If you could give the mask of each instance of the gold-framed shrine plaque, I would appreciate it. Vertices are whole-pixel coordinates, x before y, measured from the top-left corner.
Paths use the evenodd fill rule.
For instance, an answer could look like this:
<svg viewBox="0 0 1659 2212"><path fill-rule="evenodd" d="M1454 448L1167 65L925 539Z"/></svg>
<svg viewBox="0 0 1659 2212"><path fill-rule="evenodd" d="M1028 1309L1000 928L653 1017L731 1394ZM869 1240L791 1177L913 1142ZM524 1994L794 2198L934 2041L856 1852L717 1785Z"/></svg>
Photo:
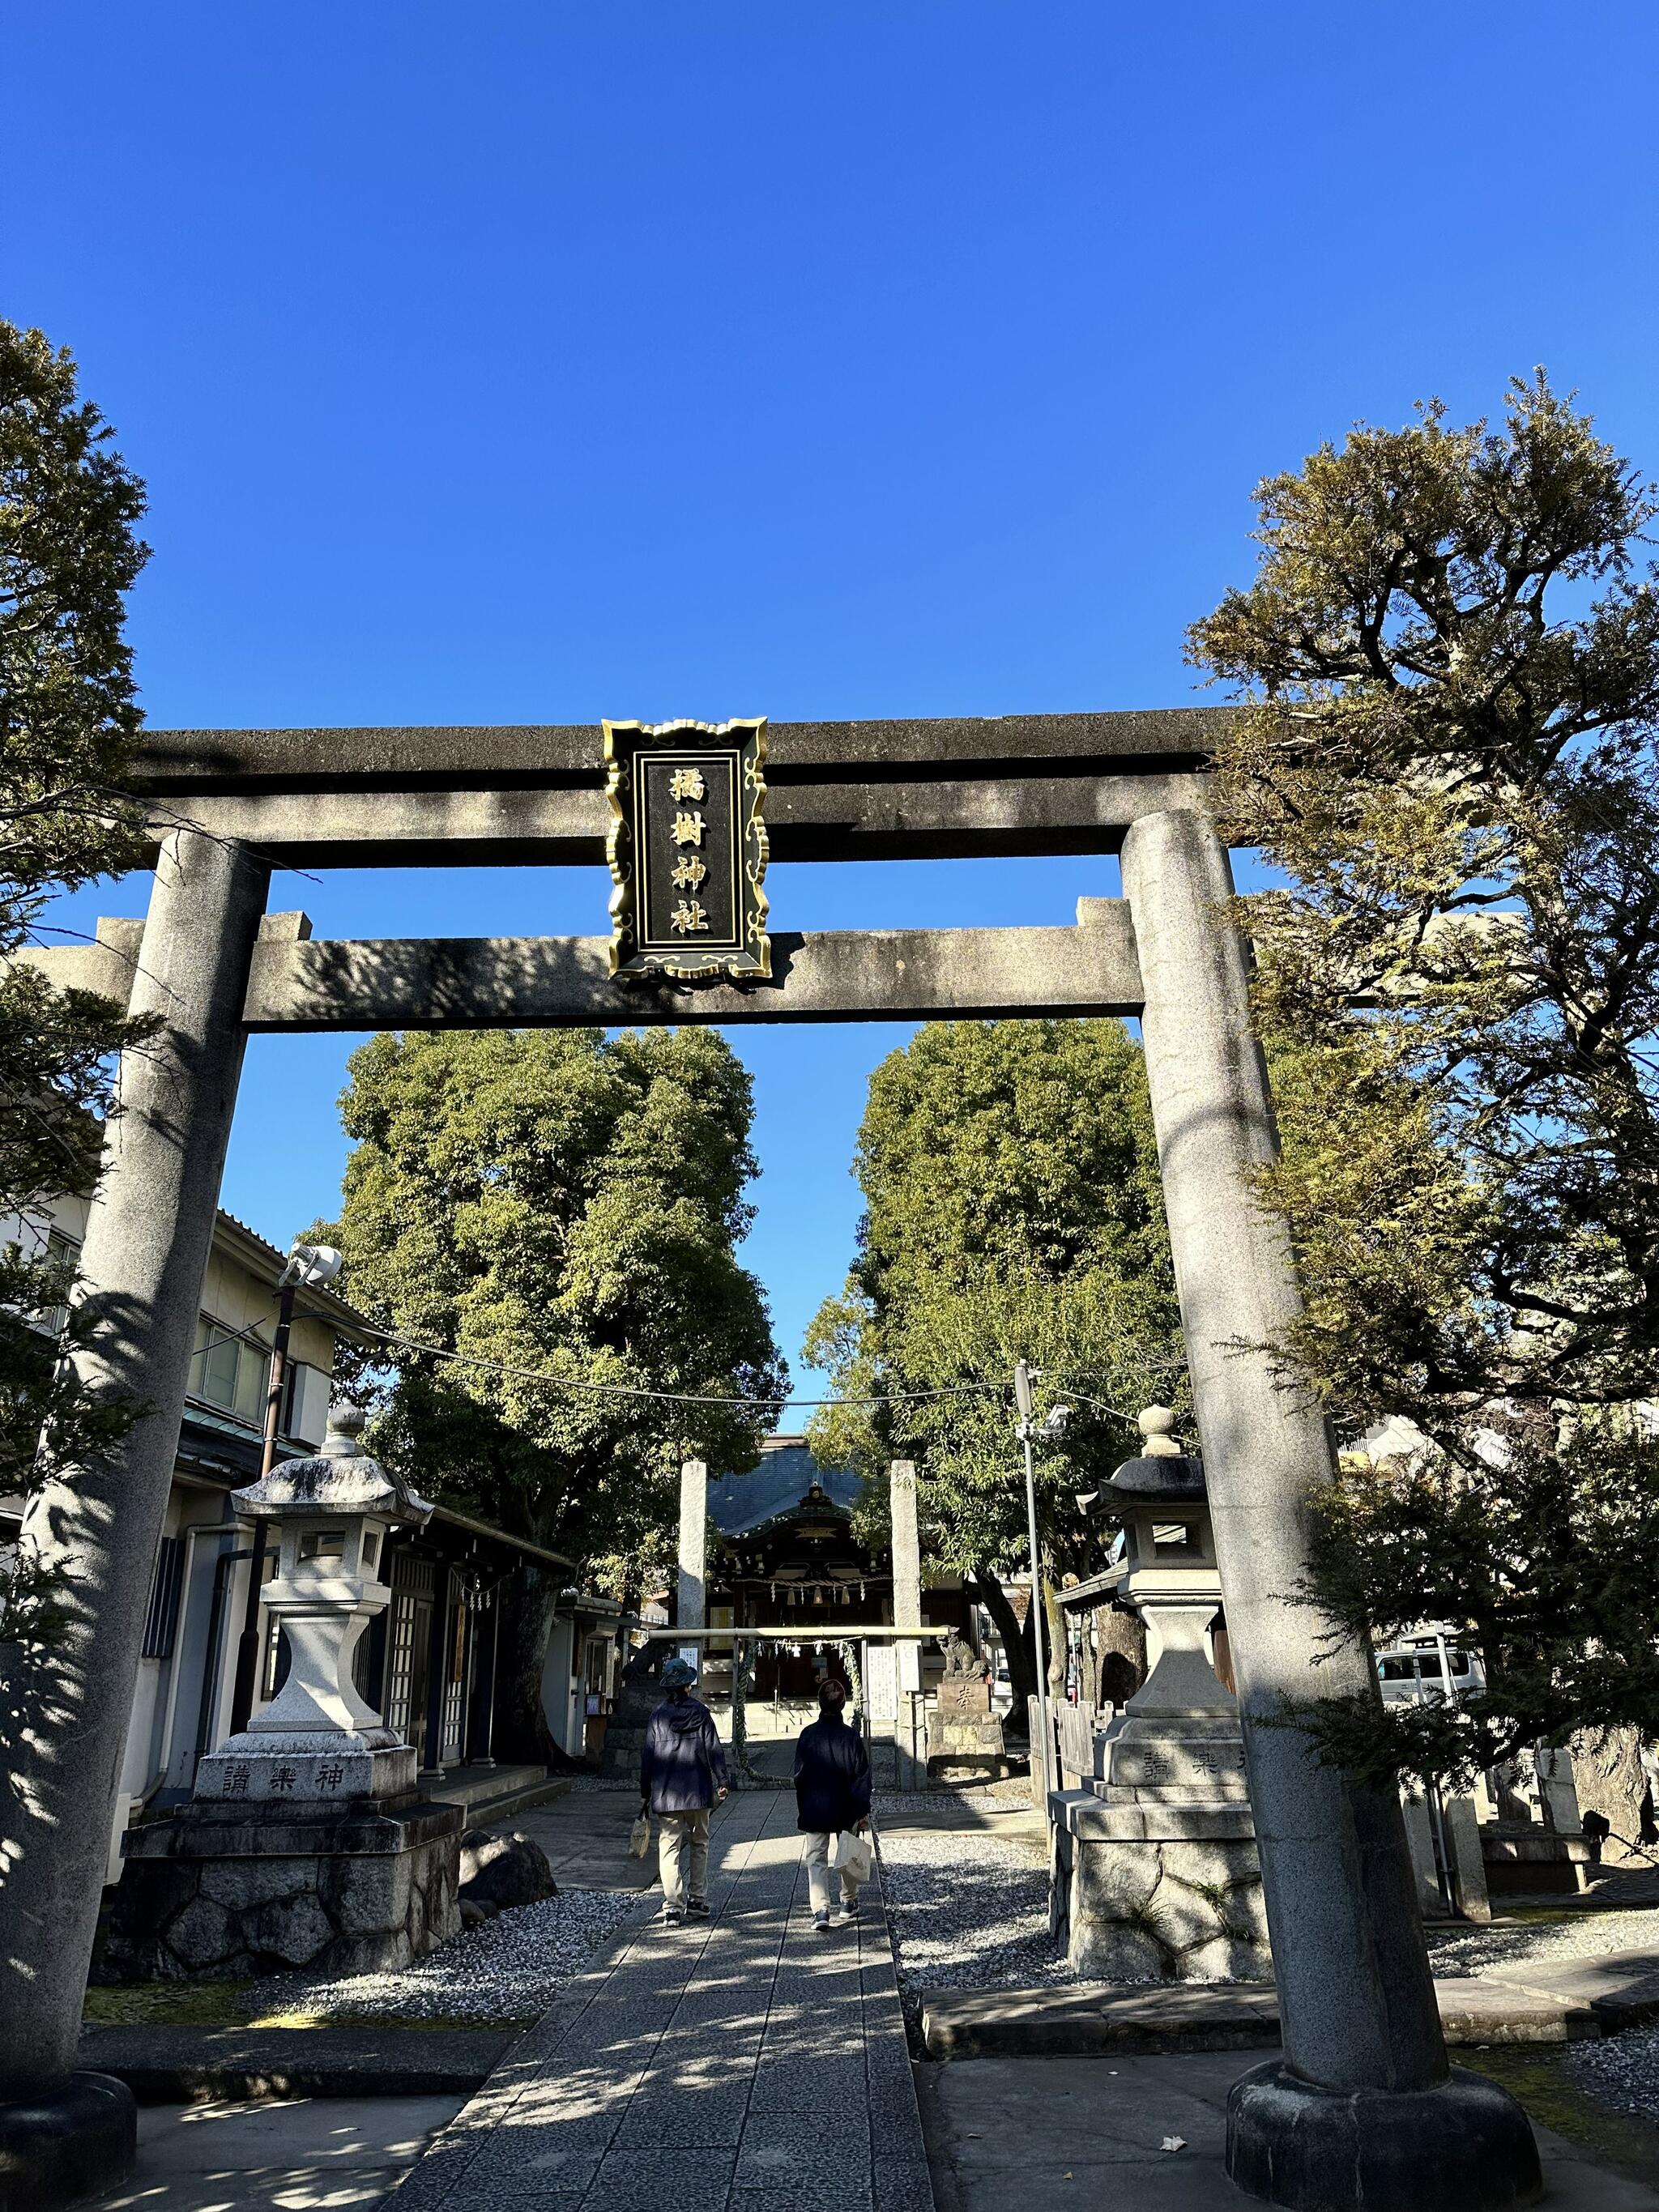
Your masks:
<svg viewBox="0 0 1659 2212"><path fill-rule="evenodd" d="M763 818L765 722L764 717L709 725L689 720L655 725L605 720L602 725L611 817L606 853L612 878L611 969L617 977L767 978L771 973L764 883L769 850Z"/></svg>

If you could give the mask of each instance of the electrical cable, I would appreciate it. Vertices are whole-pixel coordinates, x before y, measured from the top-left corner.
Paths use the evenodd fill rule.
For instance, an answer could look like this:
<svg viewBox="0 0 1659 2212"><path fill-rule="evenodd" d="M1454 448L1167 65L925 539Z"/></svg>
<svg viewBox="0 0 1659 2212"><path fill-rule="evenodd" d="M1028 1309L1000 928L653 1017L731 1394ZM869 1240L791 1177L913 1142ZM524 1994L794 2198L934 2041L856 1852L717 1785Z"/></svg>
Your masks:
<svg viewBox="0 0 1659 2212"><path fill-rule="evenodd" d="M1093 1396L1062 1381L1055 1385L1065 1395L1121 1419L1132 1426L1138 1426L1139 1414Z"/></svg>
<svg viewBox="0 0 1659 2212"><path fill-rule="evenodd" d="M520 1366L441 1347L376 1328L374 1333L384 1344L441 1359L475 1366L502 1376L592 1395L631 1397L671 1403L757 1410L795 1406L809 1407L872 1406L931 1401L969 1395L983 1395L1005 1388L1000 1382L959 1385L939 1389L839 1398L805 1399L793 1395L744 1397L660 1390L644 1386L597 1382L557 1376L547 1370Z"/></svg>

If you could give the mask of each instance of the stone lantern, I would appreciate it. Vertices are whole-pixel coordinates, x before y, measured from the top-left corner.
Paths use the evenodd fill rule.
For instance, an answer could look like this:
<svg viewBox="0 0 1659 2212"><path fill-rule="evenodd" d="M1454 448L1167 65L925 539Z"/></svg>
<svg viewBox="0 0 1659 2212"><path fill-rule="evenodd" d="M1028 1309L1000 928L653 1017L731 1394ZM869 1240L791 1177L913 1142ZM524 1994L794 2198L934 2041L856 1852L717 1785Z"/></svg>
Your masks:
<svg viewBox="0 0 1659 2212"><path fill-rule="evenodd" d="M126 1978L246 1977L295 1966L343 1975L404 1966L458 1932L460 1807L416 1798L416 1752L397 1739L355 1689L352 1659L368 1624L390 1604L391 1590L380 1574L391 1531L423 1526L434 1510L362 1449L362 1411L337 1405L319 1453L282 1464L235 1497L243 1516L266 1522L276 1534L279 1570L264 1600L285 1632L292 1664L280 1692L248 1726L200 1762L193 1800L177 1814L131 1831L105 1952L107 1965Z"/></svg>
<svg viewBox="0 0 1659 2212"><path fill-rule="evenodd" d="M276 1796L313 1802L396 1798L415 1787L416 1753L398 1740L360 1696L352 1680L353 1656L369 1622L389 1606L392 1592L380 1575L389 1532L398 1526L422 1527L434 1510L362 1449L363 1412L341 1403L331 1409L325 1443L316 1455L279 1464L257 1483L234 1494L241 1515L268 1522L277 1546L278 1571L264 1593L264 1604L287 1634L291 1668L280 1691L243 1730L201 1762L195 1788L198 1801L234 1796L244 1802Z"/></svg>
<svg viewBox="0 0 1659 2212"><path fill-rule="evenodd" d="M1267 1978L1272 1968L1237 1702L1213 1671L1209 1636L1222 1596L1201 1461L1180 1450L1170 1409L1152 1407L1139 1416L1146 1449L1118 1468L1101 1493L1098 1510L1121 1524L1126 1540L1117 1593L1139 1613L1147 1630L1148 1677L1096 1747L1096 1778L1089 1788L1056 1794L1050 1917L1079 1975L1110 1980Z"/></svg>
<svg viewBox="0 0 1659 2212"><path fill-rule="evenodd" d="M1107 1739L1114 1747L1110 1779L1129 1783L1137 1745L1208 1741L1230 1747L1224 1766L1226 1780L1243 1796L1242 1738L1235 1700L1214 1672L1210 1633L1223 1597L1201 1461L1184 1454L1172 1435L1176 1416L1168 1407L1151 1407L1139 1417L1146 1449L1115 1471L1100 1500L1101 1509L1122 1522L1126 1560L1118 1594L1140 1614L1147 1636L1148 1676ZM1220 1778L1224 1768L1206 1754L1204 1784Z"/></svg>

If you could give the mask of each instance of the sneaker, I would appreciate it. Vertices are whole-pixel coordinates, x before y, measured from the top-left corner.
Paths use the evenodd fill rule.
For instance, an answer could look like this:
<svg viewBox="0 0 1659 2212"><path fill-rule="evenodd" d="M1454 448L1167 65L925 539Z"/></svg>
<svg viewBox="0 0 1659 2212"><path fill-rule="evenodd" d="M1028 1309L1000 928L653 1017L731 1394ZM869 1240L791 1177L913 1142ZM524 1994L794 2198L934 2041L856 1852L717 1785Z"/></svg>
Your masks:
<svg viewBox="0 0 1659 2212"><path fill-rule="evenodd" d="M830 1915L826 1925L832 1930L843 1929L854 1924L854 1916L848 1913L843 1909L838 1909Z"/></svg>
<svg viewBox="0 0 1659 2212"><path fill-rule="evenodd" d="M686 1911L690 1917L708 1917L710 1908L706 1899L693 1897L687 1899Z"/></svg>
<svg viewBox="0 0 1659 2212"><path fill-rule="evenodd" d="M682 1906L672 1904L665 1904L660 1914L660 1921L666 1925L678 1926L684 1924L686 1915Z"/></svg>
<svg viewBox="0 0 1659 2212"><path fill-rule="evenodd" d="M812 1925L815 1932L822 1934L830 1932L830 1915L825 1911L814 1914Z"/></svg>
<svg viewBox="0 0 1659 2212"><path fill-rule="evenodd" d="M856 1898L843 1899L840 1909L842 1920L848 1923L856 1923L859 1916L859 1905Z"/></svg>

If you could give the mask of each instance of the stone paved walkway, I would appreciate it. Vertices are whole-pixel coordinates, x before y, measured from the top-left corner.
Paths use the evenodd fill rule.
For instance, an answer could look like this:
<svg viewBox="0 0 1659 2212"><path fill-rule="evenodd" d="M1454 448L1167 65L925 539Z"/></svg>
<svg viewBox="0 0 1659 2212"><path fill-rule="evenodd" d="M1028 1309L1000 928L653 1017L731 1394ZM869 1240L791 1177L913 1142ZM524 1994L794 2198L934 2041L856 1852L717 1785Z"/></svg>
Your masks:
<svg viewBox="0 0 1659 2212"><path fill-rule="evenodd" d="M710 1921L673 1929L647 1922L622 1951L583 1978L526 2035L386 2201L386 2212L493 2212L502 2204L596 2212L934 2212L878 1878L865 1891L858 1929L814 1934L792 1793L757 1791L730 1800L711 1850Z"/></svg>
<svg viewBox="0 0 1659 2212"><path fill-rule="evenodd" d="M628 1856L627 1835L639 1808L636 1790L608 1790L567 1794L521 1810L494 1826L532 1838L544 1850L559 1887L612 1891L643 1891L656 1881L655 1852L644 1863Z"/></svg>

